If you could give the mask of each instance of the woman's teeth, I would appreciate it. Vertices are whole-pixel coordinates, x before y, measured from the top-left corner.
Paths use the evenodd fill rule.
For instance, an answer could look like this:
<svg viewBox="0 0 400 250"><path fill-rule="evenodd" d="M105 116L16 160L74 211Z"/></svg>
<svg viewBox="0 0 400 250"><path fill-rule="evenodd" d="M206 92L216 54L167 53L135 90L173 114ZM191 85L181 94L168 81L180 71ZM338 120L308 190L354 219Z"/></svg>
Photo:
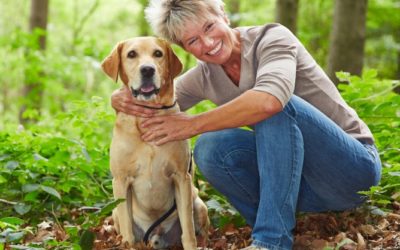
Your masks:
<svg viewBox="0 0 400 250"><path fill-rule="evenodd" d="M208 54L212 56L213 55L214 55L221 49L222 45L222 40L215 48L207 53Z"/></svg>

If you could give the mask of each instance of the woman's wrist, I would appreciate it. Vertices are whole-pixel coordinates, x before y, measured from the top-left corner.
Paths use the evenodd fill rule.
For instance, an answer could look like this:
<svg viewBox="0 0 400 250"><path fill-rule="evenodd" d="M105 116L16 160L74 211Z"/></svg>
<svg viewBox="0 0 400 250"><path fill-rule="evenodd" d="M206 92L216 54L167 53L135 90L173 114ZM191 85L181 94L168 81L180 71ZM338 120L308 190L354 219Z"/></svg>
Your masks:
<svg viewBox="0 0 400 250"><path fill-rule="evenodd" d="M201 134L205 132L207 132L206 127L206 119L207 119L204 114L204 113L201 114L193 115L191 118L192 129L194 133L192 136L195 136Z"/></svg>

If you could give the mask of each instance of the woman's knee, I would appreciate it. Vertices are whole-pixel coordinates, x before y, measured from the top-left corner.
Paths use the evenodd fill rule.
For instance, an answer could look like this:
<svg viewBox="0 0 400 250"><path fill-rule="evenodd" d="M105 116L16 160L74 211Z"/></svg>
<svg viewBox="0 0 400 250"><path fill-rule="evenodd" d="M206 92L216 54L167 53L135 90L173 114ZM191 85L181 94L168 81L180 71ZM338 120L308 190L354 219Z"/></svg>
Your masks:
<svg viewBox="0 0 400 250"><path fill-rule="evenodd" d="M220 168L225 165L225 162L233 152L244 150L248 150L255 151L255 144L253 132L241 129L227 129L219 131L204 133L196 140L194 151L194 159L197 166L206 178L211 174L216 172Z"/></svg>
<svg viewBox="0 0 400 250"><path fill-rule="evenodd" d="M212 133L205 133L200 136L196 141L194 149L194 159L196 164L200 169L203 174L205 174L208 172L207 169L210 166L214 165L216 160L215 154L213 154L218 148L218 146L219 142L217 138L218 137L216 134Z"/></svg>

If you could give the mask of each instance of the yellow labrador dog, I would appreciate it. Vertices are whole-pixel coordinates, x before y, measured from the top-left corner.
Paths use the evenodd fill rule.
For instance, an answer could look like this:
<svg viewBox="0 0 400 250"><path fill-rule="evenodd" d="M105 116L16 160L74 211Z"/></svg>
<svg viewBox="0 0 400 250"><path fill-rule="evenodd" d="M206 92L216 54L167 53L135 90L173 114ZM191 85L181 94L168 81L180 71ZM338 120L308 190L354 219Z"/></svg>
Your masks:
<svg viewBox="0 0 400 250"><path fill-rule="evenodd" d="M124 241L132 244L139 241L149 242L154 249L163 249L182 243L184 249L197 249L195 232L203 239L207 239L207 230L209 223L206 206L197 194L197 189L191 184L194 170L191 165L191 158L188 141L176 141L167 143L161 146L156 146L141 140L141 135L144 131L140 126L142 118L118 112L110 150L110 165L113 178L113 192L115 198L124 198L127 202L120 203L113 212L114 221L117 232L121 234ZM158 111L162 115L180 111L174 99L174 92L173 79L182 71L182 65L166 41L153 37L138 37L118 43L102 64L102 68L107 75L117 82L118 75L123 83L132 91L132 95L139 100L165 105Z"/></svg>

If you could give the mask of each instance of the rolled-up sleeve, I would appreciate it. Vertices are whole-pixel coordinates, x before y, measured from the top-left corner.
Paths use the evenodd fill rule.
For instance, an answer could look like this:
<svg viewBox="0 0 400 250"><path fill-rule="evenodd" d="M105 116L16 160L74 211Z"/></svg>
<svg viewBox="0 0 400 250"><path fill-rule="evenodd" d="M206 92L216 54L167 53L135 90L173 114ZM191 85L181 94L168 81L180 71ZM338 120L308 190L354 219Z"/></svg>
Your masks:
<svg viewBox="0 0 400 250"><path fill-rule="evenodd" d="M296 72L298 44L291 32L282 26L278 26L279 31L270 36L269 37L269 32L266 32L263 38L260 42L256 52L256 56L258 60L256 78L256 82L253 90L267 92L276 97L281 102L282 106L286 105L293 93L295 86Z"/></svg>

